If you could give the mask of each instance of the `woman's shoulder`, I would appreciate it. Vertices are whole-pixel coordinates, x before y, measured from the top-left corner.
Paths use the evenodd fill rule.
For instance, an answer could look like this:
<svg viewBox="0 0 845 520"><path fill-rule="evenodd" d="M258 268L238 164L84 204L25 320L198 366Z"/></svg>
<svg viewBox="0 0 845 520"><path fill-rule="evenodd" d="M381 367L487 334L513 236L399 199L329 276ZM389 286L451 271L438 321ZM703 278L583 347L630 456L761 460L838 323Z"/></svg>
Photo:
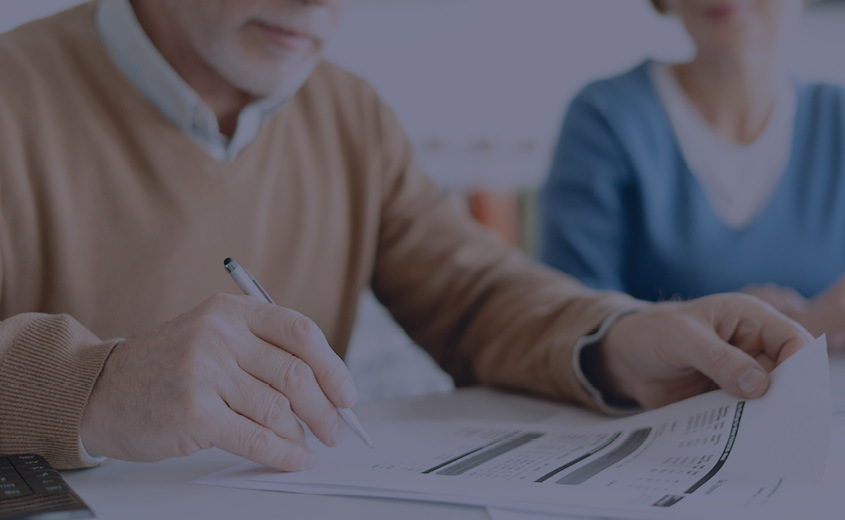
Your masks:
<svg viewBox="0 0 845 520"><path fill-rule="evenodd" d="M643 102L656 101L654 89L649 73L652 62L648 60L620 74L590 82L573 98L573 103L584 103L617 108L623 108L630 105L632 101Z"/></svg>
<svg viewBox="0 0 845 520"><path fill-rule="evenodd" d="M581 133L591 128L602 135L610 136L625 148L640 148L652 150L656 142L666 139L672 132L651 79L650 68L654 62L649 60L619 75L592 82L582 89L571 101L564 122L564 131L569 130Z"/></svg>
<svg viewBox="0 0 845 520"><path fill-rule="evenodd" d="M838 141L845 132L845 86L833 83L817 82L797 84L796 126L800 129L796 137L803 136L807 143L818 140L818 136L826 135Z"/></svg>
<svg viewBox="0 0 845 520"><path fill-rule="evenodd" d="M585 86L571 101L567 112L568 118L577 120L598 119L615 128L617 132L625 133L629 130L637 133L649 128L662 133L667 123L663 115L662 107L651 78L650 69L654 62L648 60L620 74L594 81Z"/></svg>
<svg viewBox="0 0 845 520"><path fill-rule="evenodd" d="M799 108L808 109L815 111L830 112L830 111L837 112L840 117L845 113L845 85L826 82L798 82L797 88L799 103Z"/></svg>

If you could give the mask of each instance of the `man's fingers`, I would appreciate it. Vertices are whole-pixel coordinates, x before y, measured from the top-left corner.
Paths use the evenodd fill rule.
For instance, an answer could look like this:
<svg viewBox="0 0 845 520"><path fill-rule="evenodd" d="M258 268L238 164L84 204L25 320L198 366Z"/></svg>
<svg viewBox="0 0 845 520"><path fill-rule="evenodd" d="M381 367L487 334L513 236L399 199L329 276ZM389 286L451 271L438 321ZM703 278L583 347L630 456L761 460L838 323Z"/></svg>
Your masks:
<svg viewBox="0 0 845 520"><path fill-rule="evenodd" d="M775 311L754 301L749 301L746 307L738 309L735 307L723 310L732 314L737 321L734 333L728 340L739 347L754 355L763 351L777 365L811 342L813 338L804 328L794 321Z"/></svg>
<svg viewBox="0 0 845 520"><path fill-rule="evenodd" d="M605 353L603 368L609 380L618 382L610 388L615 394L636 399L640 404L650 407L665 404L707 390L706 378L734 395L749 399L760 397L767 391L770 383L768 373L778 364L811 342L811 335L798 324L753 297L734 294L725 294L705 297L683 303L660 303L620 319L609 331L602 345Z"/></svg>
<svg viewBox="0 0 845 520"><path fill-rule="evenodd" d="M256 423L245 417L235 413L226 408L225 412L220 415L227 417L221 423L213 441L214 445L226 451L243 457L254 462L284 471L298 471L313 468L318 463L316 454L301 444L278 437L273 431Z"/></svg>
<svg viewBox="0 0 845 520"><path fill-rule="evenodd" d="M247 323L253 334L267 342L292 354L306 363L326 395L337 407L352 407L357 401L357 390L344 362L330 347L323 333L313 321L298 312L253 300L250 310L246 317Z"/></svg>
<svg viewBox="0 0 845 520"><path fill-rule="evenodd" d="M719 339L714 333L711 338L709 334L692 339L687 344L687 351L690 358L690 364L697 370L712 380L722 388L739 397L752 399L762 396L768 388L769 384L768 374L764 367L751 356L742 350Z"/></svg>
<svg viewBox="0 0 845 520"><path fill-rule="evenodd" d="M230 382L217 390L231 410L250 419L254 422L272 430L277 436L305 445L304 430L291 409L289 400L281 393L264 382L257 379L245 372L234 374Z"/></svg>
<svg viewBox="0 0 845 520"><path fill-rule="evenodd" d="M293 411L323 443L330 446L337 445L342 438L343 433L336 407L327 397L309 365L303 360L260 340L256 340L254 345L251 345L239 355L239 363L245 371L262 381L270 385L287 398Z"/></svg>
<svg viewBox="0 0 845 520"><path fill-rule="evenodd" d="M760 353L753 357L768 374L776 367L774 361L769 358L765 353Z"/></svg>

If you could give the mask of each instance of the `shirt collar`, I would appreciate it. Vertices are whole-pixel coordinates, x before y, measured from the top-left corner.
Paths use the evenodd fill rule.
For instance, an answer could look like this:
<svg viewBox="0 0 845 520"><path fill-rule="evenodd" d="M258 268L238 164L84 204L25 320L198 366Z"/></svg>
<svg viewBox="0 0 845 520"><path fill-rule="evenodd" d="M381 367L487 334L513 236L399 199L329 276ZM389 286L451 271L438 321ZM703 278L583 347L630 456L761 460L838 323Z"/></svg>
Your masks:
<svg viewBox="0 0 845 520"><path fill-rule="evenodd" d="M217 120L210 108L203 102L199 96L168 63L149 38L139 23L129 0L101 0L97 7L96 26L107 52L124 75L164 116L202 146L211 156L220 161L231 161L256 137L263 122L281 106L285 100L282 96L265 98L248 105L239 115L236 129L231 139L220 133Z"/></svg>

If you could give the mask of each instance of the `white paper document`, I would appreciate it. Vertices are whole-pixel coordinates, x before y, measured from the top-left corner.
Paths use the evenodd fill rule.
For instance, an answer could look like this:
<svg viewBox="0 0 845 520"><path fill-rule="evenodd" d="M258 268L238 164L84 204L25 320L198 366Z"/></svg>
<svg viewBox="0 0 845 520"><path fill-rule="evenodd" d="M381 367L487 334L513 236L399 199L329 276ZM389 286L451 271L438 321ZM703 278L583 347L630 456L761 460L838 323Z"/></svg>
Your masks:
<svg viewBox="0 0 845 520"><path fill-rule="evenodd" d="M196 483L255 489L410 499L508 508L513 510L584 516L624 514L626 518L711 515L744 509L810 500L823 478L831 431L831 397L826 346L823 337L787 360L772 373L772 385L764 398L744 401L719 390L636 416L581 426L553 418L537 423L460 421L424 422L367 422L377 449L367 449L355 438L349 438L337 449L311 444L320 456L320 465L312 471L285 474L248 463L201 478Z"/></svg>
<svg viewBox="0 0 845 520"><path fill-rule="evenodd" d="M718 515L720 520L765 520L792 520L799 518L818 520L841 520L845 506L845 497L843 491L845 484L845 396L833 396L832 409L833 416L830 445L825 473L817 493L807 501L795 501L788 504L776 503L751 509L743 508ZM579 516L568 514L547 514L496 508L487 508L491 520L585 520L596 516ZM605 520L611 517L603 516Z"/></svg>

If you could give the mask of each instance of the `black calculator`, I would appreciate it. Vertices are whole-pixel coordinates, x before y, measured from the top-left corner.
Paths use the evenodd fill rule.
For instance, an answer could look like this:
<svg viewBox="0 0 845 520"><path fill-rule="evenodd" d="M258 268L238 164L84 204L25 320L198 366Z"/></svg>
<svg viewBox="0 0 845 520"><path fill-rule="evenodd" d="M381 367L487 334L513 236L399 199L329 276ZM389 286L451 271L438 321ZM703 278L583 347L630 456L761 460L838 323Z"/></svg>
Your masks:
<svg viewBox="0 0 845 520"><path fill-rule="evenodd" d="M0 520L20 520L27 519L49 520L87 518L93 518L94 514L88 507L68 485L57 471L41 455L31 454L19 454L21 455L0 456Z"/></svg>

